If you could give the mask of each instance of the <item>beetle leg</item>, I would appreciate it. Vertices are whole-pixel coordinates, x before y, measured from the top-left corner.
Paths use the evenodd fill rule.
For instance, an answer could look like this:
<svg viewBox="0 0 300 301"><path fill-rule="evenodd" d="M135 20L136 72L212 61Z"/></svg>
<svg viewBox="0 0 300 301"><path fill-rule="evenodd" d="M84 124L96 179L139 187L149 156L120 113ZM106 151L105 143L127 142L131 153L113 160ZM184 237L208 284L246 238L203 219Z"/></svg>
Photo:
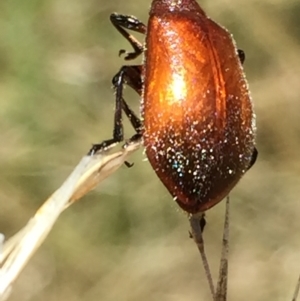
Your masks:
<svg viewBox="0 0 300 301"><path fill-rule="evenodd" d="M124 60L130 60L134 59L144 52L144 48L142 43L141 43L133 36L129 34L126 30L132 30L139 33L146 34L146 30L147 28L145 24L144 24L135 17L134 16L117 14L118 13L114 13L110 15L110 20L115 27L121 34L131 45L133 48L134 52L128 52L123 49L119 50L119 55L125 54Z"/></svg>
<svg viewBox="0 0 300 301"><path fill-rule="evenodd" d="M256 148L254 148L251 159L248 169L249 170L255 163L257 159L258 153L258 152ZM245 60L245 52L243 50L239 49L238 50L238 54L241 64L243 64Z"/></svg>
<svg viewBox="0 0 300 301"><path fill-rule="evenodd" d="M237 50L238 52L238 54L241 64L243 64L245 60L245 52L243 50L239 49Z"/></svg>
<svg viewBox="0 0 300 301"><path fill-rule="evenodd" d="M254 148L251 159L248 169L249 170L255 163L257 159L258 153L258 152L256 148ZM238 50L238 54L241 64L243 64L245 60L245 52L243 50L239 49Z"/></svg>
<svg viewBox="0 0 300 301"><path fill-rule="evenodd" d="M125 83L128 85L140 95L141 95L142 91L142 86L143 86L141 74L142 72L142 66L140 65L134 65L130 66L122 66L118 73L113 77L112 82L113 86L116 91L121 88L120 94L123 90L122 91L123 86L118 83L120 77L124 77L124 81L123 84Z"/></svg>
<svg viewBox="0 0 300 301"><path fill-rule="evenodd" d="M141 132L142 124L141 120L137 116L130 108L126 102L123 98L123 88L125 83L127 84L140 95L142 91L141 68L140 64L135 66L125 66L121 67L120 71L114 76L112 81L114 89L116 93L116 99L121 99L122 103L122 108L124 112L129 120L132 126L138 134Z"/></svg>
<svg viewBox="0 0 300 301"><path fill-rule="evenodd" d="M206 223L205 215L204 213L201 217L200 222L199 220L200 224L200 228L202 233L203 233Z"/></svg>
<svg viewBox="0 0 300 301"><path fill-rule="evenodd" d="M248 169L249 170L255 163L257 159L258 153L257 149L255 148L254 148L251 159Z"/></svg>
<svg viewBox="0 0 300 301"><path fill-rule="evenodd" d="M122 109L137 133L130 139L130 142L136 140L137 136L141 137L142 126L142 122L137 116L130 108L126 102L123 97L123 87L125 83L129 83L127 84L134 89L137 93L141 94L142 87L141 76L141 66L123 66L118 73L114 76L112 80L115 92L115 105L114 122L113 135L112 139L105 140L98 144L94 144L88 154L92 155L99 151L108 149L114 145L124 140L124 136L122 118Z"/></svg>

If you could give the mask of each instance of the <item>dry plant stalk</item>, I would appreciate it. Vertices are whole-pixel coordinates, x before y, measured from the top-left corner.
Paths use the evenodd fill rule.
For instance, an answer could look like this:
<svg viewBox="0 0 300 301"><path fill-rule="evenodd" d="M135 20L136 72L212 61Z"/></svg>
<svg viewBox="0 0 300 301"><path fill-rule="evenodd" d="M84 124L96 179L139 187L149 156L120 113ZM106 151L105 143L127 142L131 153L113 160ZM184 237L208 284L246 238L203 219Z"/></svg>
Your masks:
<svg viewBox="0 0 300 301"><path fill-rule="evenodd" d="M203 228L201 228L201 221L205 213L193 214L189 216L189 220L191 228L191 232L190 233L194 241L198 248L202 261L206 277L207 278L213 301L227 301L228 265L229 239L229 213L230 209L229 204L229 195L226 199L226 206L224 228L223 232L222 247L222 251L220 261L219 274L216 291L214 285L210 268L207 257L205 252L203 236L202 235Z"/></svg>
<svg viewBox="0 0 300 301"><path fill-rule="evenodd" d="M230 206L230 199L228 195L226 199L226 204L225 217L223 234L222 243L222 248L220 262L219 271L219 275L216 292L215 299L219 301L226 301L227 299L228 276L228 265L229 243L229 236Z"/></svg>
<svg viewBox="0 0 300 301"><path fill-rule="evenodd" d="M96 155L83 157L71 174L58 190L51 195L38 210L36 213L20 231L8 240L4 242L4 236L0 233L0 301L6 300L10 293L14 282L30 259L40 246L47 236L62 212L73 203L78 200L93 189L106 178L117 170L125 161L129 155L140 147L142 141L137 141L128 145L120 151L113 153L106 151Z"/></svg>
<svg viewBox="0 0 300 301"><path fill-rule="evenodd" d="M219 274L217 282L217 288L215 289L210 268L205 251L204 244L200 222L203 216L203 213L195 214L189 216L189 220L191 229L190 233L194 241L198 248L202 261L206 277L207 278L213 301L227 301L228 275L228 264L229 242L230 201L229 195L226 199L226 205L224 226L223 231L222 244L222 248L219 267ZM300 276L299 276L292 299L292 301L297 301L300 289Z"/></svg>
<svg viewBox="0 0 300 301"><path fill-rule="evenodd" d="M296 284L296 286L292 300L292 301L296 301L298 297L300 288L300 275Z"/></svg>

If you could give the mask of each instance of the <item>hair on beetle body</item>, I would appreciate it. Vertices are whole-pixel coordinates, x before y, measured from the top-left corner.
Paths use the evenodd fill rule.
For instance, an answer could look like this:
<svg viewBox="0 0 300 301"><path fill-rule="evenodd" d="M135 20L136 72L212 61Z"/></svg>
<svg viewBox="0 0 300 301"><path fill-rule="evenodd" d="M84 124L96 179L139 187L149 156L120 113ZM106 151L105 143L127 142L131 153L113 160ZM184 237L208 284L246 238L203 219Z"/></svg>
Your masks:
<svg viewBox="0 0 300 301"><path fill-rule="evenodd" d="M144 53L143 65L124 65L113 78L113 83L116 94L116 102L113 138L93 146L89 154L106 149L111 145L123 140L123 129L121 119L122 110L129 119L136 132L129 142L141 137L143 138L146 154L157 175L181 208L189 213L203 212L221 201L237 183L243 175L255 162L257 155L255 144L255 116L247 83L243 70L244 52L237 49L231 34L208 17L195 0L153 0L152 2L147 26L132 16L112 14L111 21L116 28L129 42L133 48L133 53L120 50L120 54L125 54L125 60L130 60ZM141 121L129 107L123 97L123 86L125 82L141 96ZM146 35L145 47L125 30L132 30Z"/></svg>

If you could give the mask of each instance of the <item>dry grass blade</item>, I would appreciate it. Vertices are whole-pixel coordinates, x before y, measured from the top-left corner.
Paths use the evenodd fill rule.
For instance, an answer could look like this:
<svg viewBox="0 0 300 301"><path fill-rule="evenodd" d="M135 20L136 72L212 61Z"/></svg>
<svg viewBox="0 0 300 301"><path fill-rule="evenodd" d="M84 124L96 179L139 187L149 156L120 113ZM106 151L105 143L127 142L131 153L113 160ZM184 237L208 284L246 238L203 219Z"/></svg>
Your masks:
<svg viewBox="0 0 300 301"><path fill-rule="evenodd" d="M229 242L229 202L230 200L229 195L226 199L226 210L225 215L224 230L223 235L222 250L220 262L219 276L216 293L216 300L219 301L226 301L227 299L228 274L228 264Z"/></svg>
<svg viewBox="0 0 300 301"><path fill-rule="evenodd" d="M200 227L201 220L203 217L203 213L199 213L201 214L194 214L190 215L189 220L191 228L191 233L192 237L198 248L202 261L205 272L209 285L209 287L214 301L215 300L216 301L215 296L215 290L211 273L208 261L206 256L203 239L201 225Z"/></svg>
<svg viewBox="0 0 300 301"><path fill-rule="evenodd" d="M86 194L107 177L117 170L124 162L130 153L138 149L140 145L140 140L115 153L106 152L92 156L84 156L71 174L59 189L49 197L49 198L29 221L26 226L15 235L4 243L2 252L0 255L0 299L2 301L8 296L14 282L29 260L45 239L63 210Z"/></svg>
<svg viewBox="0 0 300 301"><path fill-rule="evenodd" d="M227 294L228 272L228 263L229 241L229 195L226 200L226 207L224 227L222 247L222 251L221 255L219 273L219 277L216 292L215 290L211 273L205 251L204 247L204 243L201 229L200 222L203 216L203 213L196 215L191 215L189 220L191 228L191 233L200 253L203 265L205 272L209 285L210 290L214 301L227 301Z"/></svg>
<svg viewBox="0 0 300 301"><path fill-rule="evenodd" d="M299 276L296 286L292 301L296 301L298 297L300 288L300 276Z"/></svg>

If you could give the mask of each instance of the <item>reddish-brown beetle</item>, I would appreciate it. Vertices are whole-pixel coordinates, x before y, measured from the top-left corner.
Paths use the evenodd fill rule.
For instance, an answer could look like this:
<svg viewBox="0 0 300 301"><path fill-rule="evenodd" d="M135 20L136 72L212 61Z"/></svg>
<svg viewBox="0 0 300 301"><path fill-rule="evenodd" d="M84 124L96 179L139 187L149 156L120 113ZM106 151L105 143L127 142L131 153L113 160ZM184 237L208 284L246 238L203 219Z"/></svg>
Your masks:
<svg viewBox="0 0 300 301"><path fill-rule="evenodd" d="M147 27L134 17L116 14L111 14L111 21L117 29L133 46L134 52L130 53L121 50L119 54L126 53L125 60L131 60L144 52L145 58L142 66L123 66L113 79L116 95L115 125L112 139L93 146L90 155L115 143L123 140L123 129L121 121L121 111L125 112L137 133L132 139L143 136L147 156L157 175L182 209L190 213L203 212L222 200L236 184L242 176L255 162L257 155L255 144L255 117L242 65L244 58L243 52L237 49L229 32L206 16L195 0L153 0ZM131 111L123 98L123 86L125 82L141 95L142 99L141 111L143 122ZM146 34L145 47L124 29L131 30Z"/></svg>

